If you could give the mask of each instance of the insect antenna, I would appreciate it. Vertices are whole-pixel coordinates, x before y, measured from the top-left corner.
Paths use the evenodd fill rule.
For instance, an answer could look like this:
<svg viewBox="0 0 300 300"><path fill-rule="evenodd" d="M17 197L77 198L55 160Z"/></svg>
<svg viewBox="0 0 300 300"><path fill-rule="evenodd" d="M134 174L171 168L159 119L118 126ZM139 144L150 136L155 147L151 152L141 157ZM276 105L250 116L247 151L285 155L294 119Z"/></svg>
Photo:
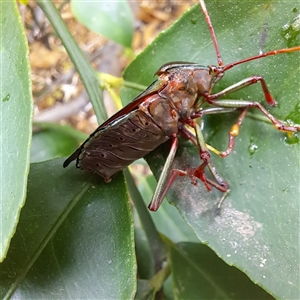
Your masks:
<svg viewBox="0 0 300 300"><path fill-rule="evenodd" d="M296 47L282 49L278 50L274 50L264 53L259 54L239 61L228 64L223 67L223 72L228 70L237 65L254 60L269 56L271 56L283 53L287 53L291 52L300 51L300 46L294 46ZM220 52L217 40L211 20L205 4L204 0L199 0L200 5L204 15L209 28L209 29L217 56L218 64L221 68L223 65L223 61Z"/></svg>
<svg viewBox="0 0 300 300"><path fill-rule="evenodd" d="M223 60L221 56L217 40L212 23L208 12L204 0L199 0L201 8L204 14L206 21L208 25L209 29L212 39L216 53L217 56L218 66L223 66Z"/></svg>
<svg viewBox="0 0 300 300"><path fill-rule="evenodd" d="M243 63L251 61L265 57L271 56L279 54L292 52L299 51L300 51L300 46L296 46L296 47L282 49L278 50L274 50L264 53L259 54L245 59L228 64L223 67L223 71L226 71L232 68L233 67Z"/></svg>

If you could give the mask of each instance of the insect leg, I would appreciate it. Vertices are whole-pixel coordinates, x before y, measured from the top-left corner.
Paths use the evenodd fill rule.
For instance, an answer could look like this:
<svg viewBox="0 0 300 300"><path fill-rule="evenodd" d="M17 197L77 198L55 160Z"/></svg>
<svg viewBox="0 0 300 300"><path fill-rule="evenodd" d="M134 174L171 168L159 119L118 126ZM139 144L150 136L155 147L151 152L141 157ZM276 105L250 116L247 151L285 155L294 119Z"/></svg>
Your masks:
<svg viewBox="0 0 300 300"><path fill-rule="evenodd" d="M183 176L187 175L187 173L183 171L175 169L171 171L172 164L178 147L178 140L177 136L173 136L175 137L172 137L172 143L170 151L166 161L163 168L161 175L159 179L154 193L151 201L148 207L150 211L155 211L158 209L162 202L168 190L174 181L177 176Z"/></svg>
<svg viewBox="0 0 300 300"><path fill-rule="evenodd" d="M205 115L213 114L228 113L233 112L238 110L238 108L232 108L214 107L210 107L208 108L202 109L198 111L195 112L191 117L191 119L194 119L199 118Z"/></svg>
<svg viewBox="0 0 300 300"><path fill-rule="evenodd" d="M224 157L228 156L232 151L234 147L234 139L238 136L241 125L247 113L247 108L244 108L236 123L232 126L229 132L229 135L228 146L226 150L219 153L219 156Z"/></svg>
<svg viewBox="0 0 300 300"><path fill-rule="evenodd" d="M213 105L215 105L220 107L229 108L227 107L242 108L246 109L249 108L258 108L273 124L276 129L280 131L289 132L295 132L300 131L300 125L289 126L277 119L264 108L259 102L242 100L233 100L225 99L223 100L214 100L208 101Z"/></svg>
<svg viewBox="0 0 300 300"><path fill-rule="evenodd" d="M270 105L275 106L277 105L277 102L273 99L265 81L263 77L259 76L253 76L248 78L247 78L240 81L217 93L210 95L205 96L208 102L212 104L211 100L220 98L221 97L225 96L231 93L239 90L256 83L260 82L266 100Z"/></svg>
<svg viewBox="0 0 300 300"><path fill-rule="evenodd" d="M247 108L243 108L243 110L236 123L232 125L229 132L228 145L226 150L224 151L218 151L218 155L223 158L229 155L232 151L234 147L234 141L237 136L238 136L240 129L242 123L247 113ZM213 152L217 153L215 151ZM213 149L215 150L217 149Z"/></svg>
<svg viewBox="0 0 300 300"><path fill-rule="evenodd" d="M198 145L197 141L196 136L185 127L182 127L180 132L182 136L186 138L187 139L191 140L196 147L198 147ZM220 151L219 151L210 145L208 144L206 144L207 149L215 153L215 154L219 155Z"/></svg>
<svg viewBox="0 0 300 300"><path fill-rule="evenodd" d="M237 100L215 100L221 97L225 96L233 92L255 83L260 82L265 96L266 101L271 105L276 106L274 105L278 105L271 95L267 87L265 80L260 76L254 76L245 79L217 93L211 95L209 94L203 95L209 103L218 107L229 108L251 108L255 107L259 109L274 125L277 130L288 132L295 132L300 131L300 125L289 126L285 124L277 119L271 114L258 102L253 101Z"/></svg>
<svg viewBox="0 0 300 300"><path fill-rule="evenodd" d="M201 180L209 191L211 190L211 186L214 187L223 192L226 192L228 189L228 185L219 174L216 169L212 164L210 160L210 154L208 150L209 145L206 145L200 126L195 122L193 121L188 124L193 127L196 133L195 137L186 127L182 127L180 132L184 136L192 141L196 146L199 150L201 160L203 161L201 165L196 168L191 168L186 172L192 179L194 184L196 183L195 178L197 178ZM205 172L206 167L208 167L215 180L214 181L206 177ZM213 152L218 151L213 148Z"/></svg>
<svg viewBox="0 0 300 300"><path fill-rule="evenodd" d="M208 149L212 151L216 154L221 157L225 157L229 155L232 151L234 147L234 141L235 137L239 134L239 130L241 126L242 122L245 117L247 112L247 108L243 108L243 110L240 116L237 121L231 128L229 132L228 146L226 150L224 151L220 151L211 146L207 144L206 145ZM209 107L211 108L207 108L193 114L192 119L196 118L204 116L202 115L213 114L228 113L233 112L238 110L240 108L214 107Z"/></svg>
<svg viewBox="0 0 300 300"><path fill-rule="evenodd" d="M206 188L210 191L212 186L217 189L224 193L217 206L217 214L219 214L221 206L230 191L228 185L218 172L215 166L211 163L210 159L205 162L205 161L197 168L190 168L186 173L182 172L181 176L189 175L192 180L193 184L197 185L196 178L199 178L205 184ZM188 139L190 139L194 144L202 153L206 151L209 155L208 149L210 146L205 144L204 138L201 131L200 126L195 122L188 122L195 130L196 136L189 130L184 126L180 128L181 135ZM207 178L204 173L207 166L211 173L214 178L214 180ZM214 108L208 108L209 113L217 113L218 109L214 110ZM231 112L236 109L225 109L221 112ZM219 151L213 148L213 152L219 153ZM203 114L205 114L205 110L202 110ZM202 147L202 150L199 148Z"/></svg>
<svg viewBox="0 0 300 300"><path fill-rule="evenodd" d="M199 125L195 122L191 124L195 131L196 135L197 142L197 146L200 152L200 157L203 162L198 168L193 170L193 176L195 176L204 182L209 191L208 184L212 186L223 192L227 191L228 190L228 186L222 178L218 173L216 169L212 164L210 160L210 154L207 147L201 130ZM205 176L204 171L207 166L210 170L212 174L215 179L215 181L211 180Z"/></svg>
<svg viewBox="0 0 300 300"><path fill-rule="evenodd" d="M221 188L222 186L222 190L223 194L217 205L217 214L219 215L222 204L227 196L230 192L230 190L227 183L226 183L218 172L215 166L211 163L208 166L212 175L213 175L215 179L218 183ZM220 190L220 188L216 187L217 188Z"/></svg>

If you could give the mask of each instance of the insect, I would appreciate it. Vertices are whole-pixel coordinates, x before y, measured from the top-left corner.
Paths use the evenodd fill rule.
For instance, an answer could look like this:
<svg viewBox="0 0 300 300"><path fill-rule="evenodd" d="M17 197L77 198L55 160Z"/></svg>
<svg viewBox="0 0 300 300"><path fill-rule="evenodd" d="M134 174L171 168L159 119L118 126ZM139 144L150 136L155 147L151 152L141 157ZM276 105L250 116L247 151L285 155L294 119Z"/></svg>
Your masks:
<svg viewBox="0 0 300 300"><path fill-rule="evenodd" d="M225 157L232 152L235 139L249 108L257 108L271 121L277 130L294 133L300 130L300 125L289 125L278 120L271 114L258 102L252 101L220 99L229 94L256 83L260 83L265 100L273 107L277 104L271 94L263 77L259 76L253 76L243 79L232 85L216 93L212 93L213 86L225 75L226 71L238 65L265 57L289 52L300 51L300 46L267 52L228 64L224 65L211 21L203 0L199 0L203 12L210 32L217 56L218 65L204 66L196 63L174 62L163 65L155 74L159 77L151 85L131 102L97 128L90 136L64 163L64 167L68 166L71 161L76 160L76 166L81 169L88 170L98 174L107 182L111 181L112 176L123 169L134 161L144 156L168 140L171 140L171 147L149 207L150 210L155 211L159 208L167 191L178 176L189 176L195 185L198 179L203 182L207 189L215 188L225 193L218 205L219 208L229 190L228 184L222 178L212 163L210 157L210 150L215 151L220 157ZM240 115L237 121L230 129L227 149L221 152L207 146L200 128L195 120L209 114L224 113L240 110ZM181 170L171 168L178 146L178 135L188 138L197 148L202 162L198 167ZM206 176L206 168L211 173L213 180ZM210 106L202 107L205 102Z"/></svg>

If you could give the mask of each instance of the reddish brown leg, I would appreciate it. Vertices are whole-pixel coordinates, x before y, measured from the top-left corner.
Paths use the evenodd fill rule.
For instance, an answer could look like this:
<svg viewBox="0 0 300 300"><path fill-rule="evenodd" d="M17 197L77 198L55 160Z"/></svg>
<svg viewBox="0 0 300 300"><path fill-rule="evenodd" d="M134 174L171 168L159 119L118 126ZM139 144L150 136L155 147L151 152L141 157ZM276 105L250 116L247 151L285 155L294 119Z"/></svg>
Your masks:
<svg viewBox="0 0 300 300"><path fill-rule="evenodd" d="M271 114L258 102L247 101L241 100L229 100L225 99L227 100L210 100L211 104L221 107L233 107L233 106L237 108L258 108L273 124L276 129L280 131L289 132L295 132L300 131L300 125L289 126L285 124L277 119Z"/></svg>
<svg viewBox="0 0 300 300"><path fill-rule="evenodd" d="M158 209L162 202L169 188L175 179L177 175L176 176L171 178L171 173L170 175L172 165L178 146L178 139L176 135L175 135L171 137L172 139L172 143L170 151L157 184L156 188L153 195L150 203L148 207L150 211L155 211Z"/></svg>
<svg viewBox="0 0 300 300"><path fill-rule="evenodd" d="M226 99L222 100L215 100L220 98L240 89L258 82L261 82L262 87L265 97L266 101L271 105L275 105L277 104L271 95L263 78L259 76L252 76L254 77L247 78L219 92L211 95L207 93L204 96L210 104L218 107L227 108L250 108L255 107L259 109L265 116L269 118L274 125L277 130L289 132L296 132L300 130L300 125L289 126L278 120L263 107L260 103L252 101L236 100L230 100Z"/></svg>
<svg viewBox="0 0 300 300"><path fill-rule="evenodd" d="M210 95L205 96L208 102L212 104L211 100L217 99L225 96L239 90L256 83L260 82L266 101L271 105L276 107L277 103L273 98L271 95L266 83L263 77L259 76L253 76L248 78L247 78L240 81L217 93Z"/></svg>
<svg viewBox="0 0 300 300"><path fill-rule="evenodd" d="M195 183L195 177L201 180L209 191L211 190L211 187L214 187L222 192L226 192L228 189L228 185L219 174L216 169L212 164L210 160L210 154L207 148L205 143L204 138L199 125L191 120L187 123L195 129L196 136L193 135L186 127L182 127L180 133L185 137L191 140L196 146L199 150L201 160L203 161L201 165L197 168L191 168L186 172L191 178L193 183ZM212 180L206 177L205 170L208 167L215 180Z"/></svg>
<svg viewBox="0 0 300 300"><path fill-rule="evenodd" d="M223 179L216 169L212 164L213 163L210 163L206 165L209 169L215 180L210 180L212 179L207 178L203 171L205 171L204 164L201 164L197 169L193 168L188 171L190 177L195 181L194 177L196 177L203 181L205 185L209 192L210 191L212 186L217 189L222 192L223 192L223 195L219 201L217 205L217 214L219 215L222 204L229 193L230 191L228 185Z"/></svg>
<svg viewBox="0 0 300 300"><path fill-rule="evenodd" d="M148 207L150 211L156 211L161 204L167 192L175 180L179 176L188 176L192 179L192 183L196 186L197 182L196 178L200 179L204 184L210 192L212 186L225 194L223 196L218 204L218 211L221 205L229 191L227 183L224 181L210 161L210 154L206 146L202 133L198 124L190 119L189 125L193 126L196 133L196 137L192 134L183 126L180 130L181 134L192 141L197 147L199 149L200 157L203 162L198 168L191 168L185 171L176 169L171 170L172 165L178 146L178 139L176 135L172 136L172 142L171 149L163 169L156 188L154 194L150 203ZM206 177L205 172L207 166L215 180L212 180Z"/></svg>
<svg viewBox="0 0 300 300"><path fill-rule="evenodd" d="M187 174L187 172L178 169L174 169L172 170L171 170L170 174L166 181L164 186L163 187L159 196L154 197L156 195L154 195L148 207L150 211L157 211L157 210L161 204L167 192L172 185L175 180L178 176L186 176Z"/></svg>
<svg viewBox="0 0 300 300"><path fill-rule="evenodd" d="M182 135L191 140L197 147L199 149L200 157L203 162L198 168L191 168L186 171L175 169L171 170L173 161L178 147L178 139L175 134L172 138L172 142L171 149L163 169L156 188L151 201L148 207L151 211L156 211L161 204L167 192L177 177L178 176L188 176L192 179L192 183L196 185L197 183L196 178L200 179L204 184L209 191L214 187L226 194L228 190L228 186L212 165L210 161L210 154L206 146L202 133L198 124L193 121L189 122L194 128L196 133L196 137L189 132L185 127L182 127L181 130ZM215 180L215 181L210 179L206 177L205 172L206 167L209 168ZM221 200L222 200L225 196L223 196Z"/></svg>
<svg viewBox="0 0 300 300"><path fill-rule="evenodd" d="M247 108L245 108L241 114L237 121L231 128L229 132L229 135L228 146L226 150L219 153L219 156L223 157L223 158L229 155L232 151L234 147L234 141L237 136L238 136L241 125L247 113Z"/></svg>
<svg viewBox="0 0 300 300"><path fill-rule="evenodd" d="M240 116L237 121L231 128L229 132L229 136L228 145L227 149L224 151L218 151L214 147L212 151L221 157L225 157L229 155L232 151L234 147L234 140L235 138L239 133L240 128L243 121L245 117L247 112L247 108L244 108ZM202 115L212 114L216 114L233 112L238 110L238 108L231 108L215 107L211 107L213 108L208 108L201 111L195 113L192 117L193 119L196 118L204 116ZM195 135L194 137L193 135L194 140L193 143L197 146L195 142L196 140ZM186 137L192 140L191 136ZM213 147L209 146L207 146L211 148ZM185 136L187 135L186 133Z"/></svg>

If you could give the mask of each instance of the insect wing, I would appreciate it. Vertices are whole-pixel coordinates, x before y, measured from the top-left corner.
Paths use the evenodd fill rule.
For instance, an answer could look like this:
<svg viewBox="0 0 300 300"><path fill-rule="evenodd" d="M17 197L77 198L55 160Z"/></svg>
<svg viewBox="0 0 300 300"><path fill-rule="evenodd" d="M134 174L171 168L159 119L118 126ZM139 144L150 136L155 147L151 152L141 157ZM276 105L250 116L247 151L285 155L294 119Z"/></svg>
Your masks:
<svg viewBox="0 0 300 300"><path fill-rule="evenodd" d="M154 81L148 88L137 96L127 105L99 126L89 137L76 151L67 158L63 164L63 167L67 167L73 160L77 159L81 152L84 146L90 139L94 137L95 134L106 129L109 126L113 126L115 122L116 121L126 115L138 108L139 105L146 100L147 97L152 95L158 92L166 86L167 82L162 80L157 79L159 80Z"/></svg>

